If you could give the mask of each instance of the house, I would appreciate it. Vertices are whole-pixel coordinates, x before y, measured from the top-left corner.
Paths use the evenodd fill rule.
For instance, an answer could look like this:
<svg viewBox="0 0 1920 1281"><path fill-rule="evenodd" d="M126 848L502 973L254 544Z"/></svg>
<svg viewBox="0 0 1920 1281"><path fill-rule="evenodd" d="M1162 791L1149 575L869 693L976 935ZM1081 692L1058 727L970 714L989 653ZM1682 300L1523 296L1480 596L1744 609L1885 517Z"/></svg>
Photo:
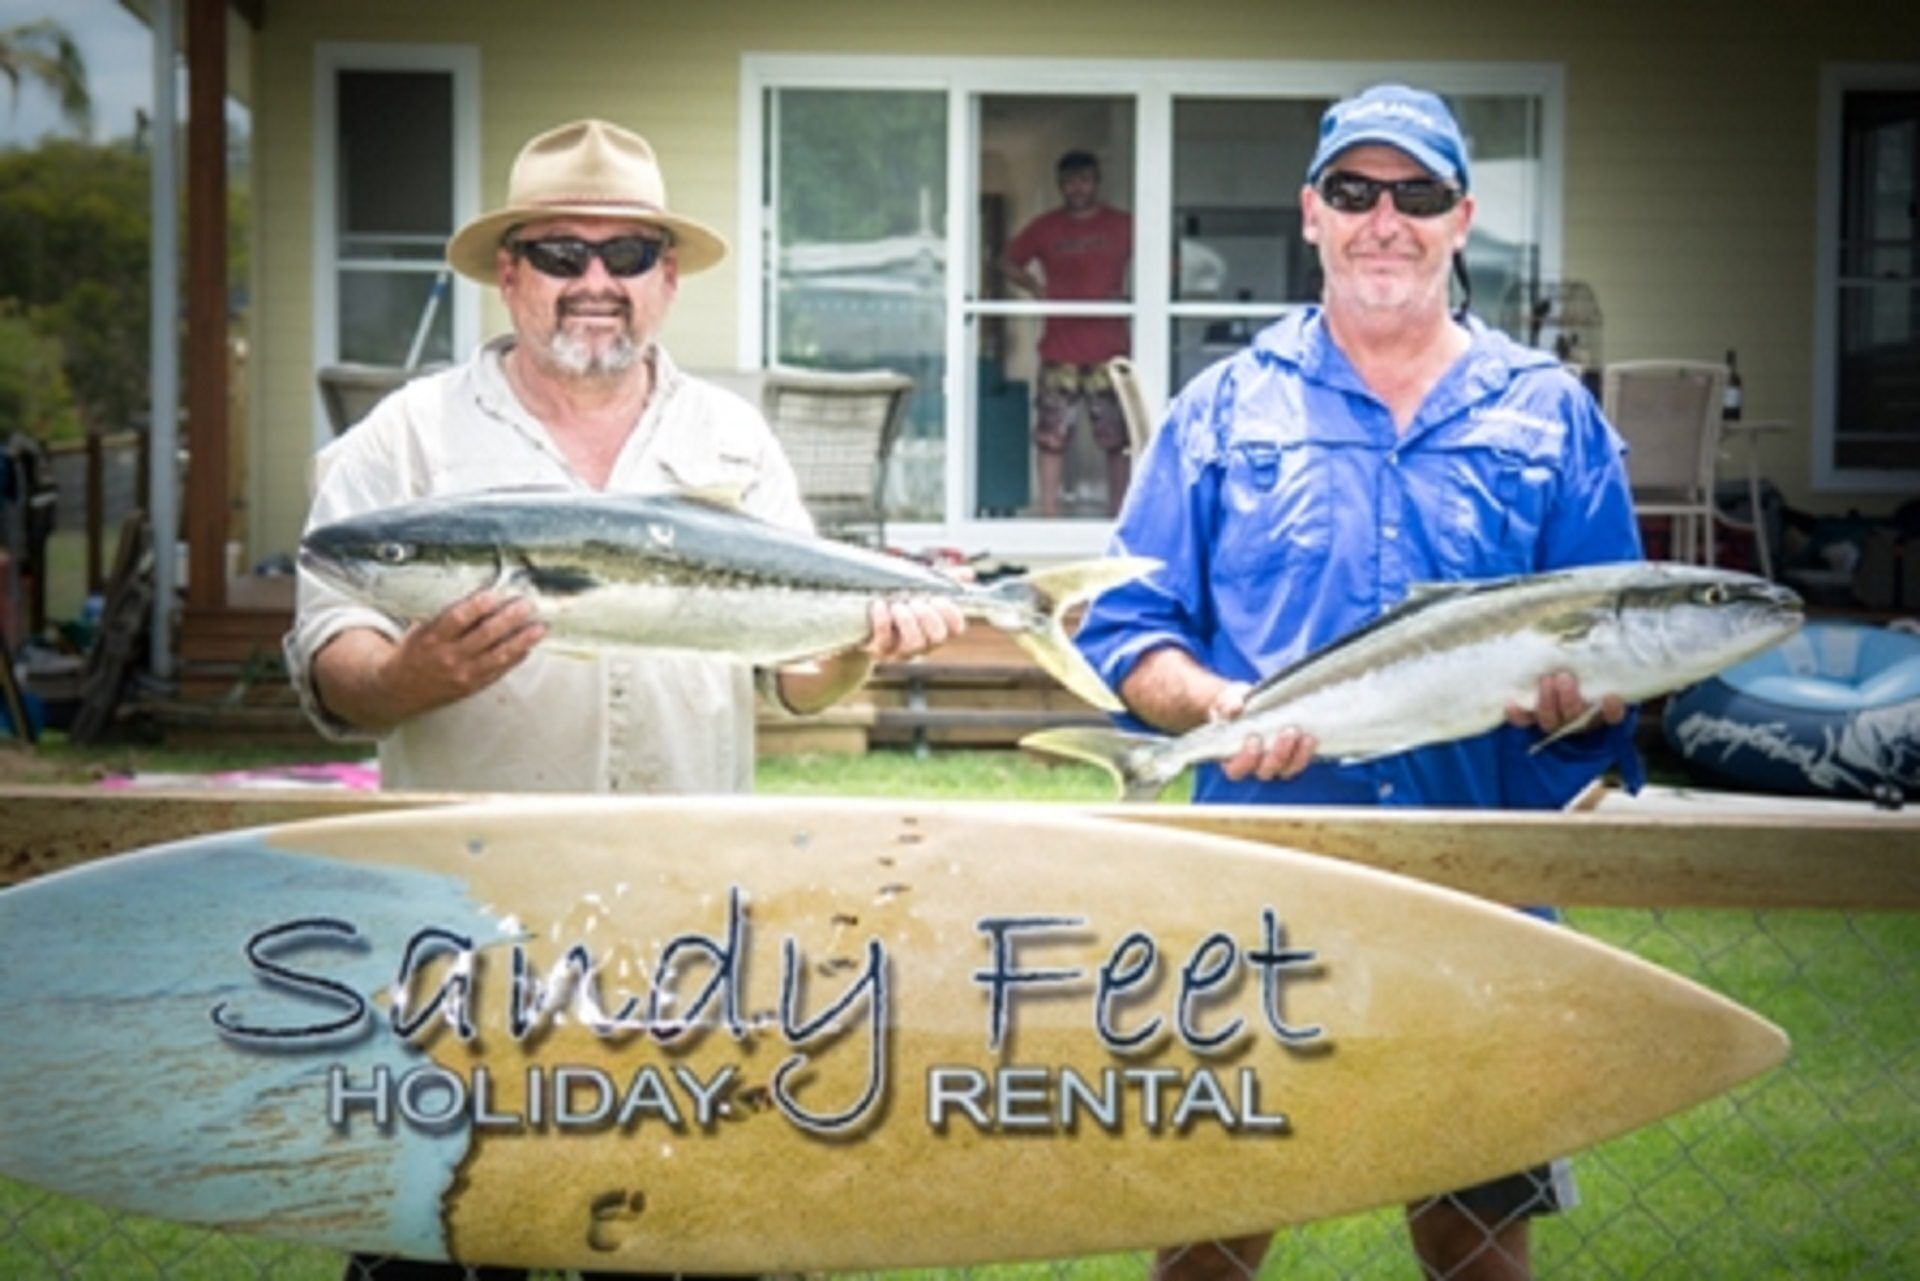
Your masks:
<svg viewBox="0 0 1920 1281"><path fill-rule="evenodd" d="M1480 215L1469 257L1477 312L1548 344L1557 331L1527 330L1536 299L1583 284L1601 308L1600 327L1565 326L1562 348L1573 360L1739 357L1748 417L1785 423L1757 440L1759 469L1799 508L1884 510L1920 490L1920 227L1920 7L1866 0L1819 5L1471 0L1365 6L1236 0L1057 0L1052 4L748 0L681 7L615 0L533 5L512 0L271 0L238 6L252 116L254 234L247 504L235 529L251 560L294 544L306 506L309 459L329 435L314 371L339 360L399 363L420 328L448 232L501 197L515 150L535 132L578 115L603 115L646 134L662 158L674 205L729 231L736 251L723 267L685 282L666 339L682 365L698 369L793 363L902 368L921 382L892 488L898 540L1029 557L1094 551L1106 533L1099 454L1084 444L1069 460L1067 516L1031 517L1023 414L1045 305L1008 293L990 263L1024 220L1054 204L1053 158L1073 146L1100 156L1104 196L1136 220L1131 299L1093 311L1125 317L1152 405L1286 304L1313 296L1313 260L1298 238L1298 187L1321 110L1331 99L1383 78L1412 80L1448 94L1472 137ZM506 324L492 293L458 280L427 326L426 358L454 358Z"/></svg>

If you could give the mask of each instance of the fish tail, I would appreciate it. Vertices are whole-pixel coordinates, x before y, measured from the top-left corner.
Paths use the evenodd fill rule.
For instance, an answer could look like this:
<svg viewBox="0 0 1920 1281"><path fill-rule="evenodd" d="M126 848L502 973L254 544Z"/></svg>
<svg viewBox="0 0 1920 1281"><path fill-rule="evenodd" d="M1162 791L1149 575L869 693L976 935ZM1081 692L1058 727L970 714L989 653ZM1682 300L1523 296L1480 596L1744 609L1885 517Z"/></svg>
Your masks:
<svg viewBox="0 0 1920 1281"><path fill-rule="evenodd" d="M1141 578L1159 568L1161 562L1149 558L1117 557L1071 563L1037 571L995 585L984 592L987 619L1007 632L1035 662L1077 696L1099 709L1117 713L1126 709L1074 645L1063 624L1065 615L1072 607L1118 585Z"/></svg>
<svg viewBox="0 0 1920 1281"><path fill-rule="evenodd" d="M1095 764L1109 772L1120 787L1124 801L1153 801L1179 771L1170 767L1162 738L1102 728L1064 728L1037 732L1021 738L1020 747Z"/></svg>

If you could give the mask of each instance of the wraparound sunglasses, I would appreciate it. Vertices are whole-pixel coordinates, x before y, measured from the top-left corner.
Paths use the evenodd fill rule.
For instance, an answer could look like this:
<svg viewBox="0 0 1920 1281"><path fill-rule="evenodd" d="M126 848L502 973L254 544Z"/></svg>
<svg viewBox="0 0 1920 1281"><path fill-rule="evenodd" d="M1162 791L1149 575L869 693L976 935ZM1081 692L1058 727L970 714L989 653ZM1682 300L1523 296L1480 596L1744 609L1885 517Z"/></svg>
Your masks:
<svg viewBox="0 0 1920 1281"><path fill-rule="evenodd" d="M1333 171L1322 177L1317 187L1321 199L1336 211L1346 214L1364 214L1374 209L1382 192L1389 193L1397 213L1414 218L1431 218L1448 212L1458 204L1463 194L1458 187L1441 179L1429 177L1394 180L1381 180L1348 171Z"/></svg>
<svg viewBox="0 0 1920 1281"><path fill-rule="evenodd" d="M643 275L655 265L667 246L667 242L658 238L630 235L594 242L579 237L565 236L511 240L508 247L514 255L523 259L544 275L568 279L579 278L585 274L594 258L598 257L612 277L627 278Z"/></svg>

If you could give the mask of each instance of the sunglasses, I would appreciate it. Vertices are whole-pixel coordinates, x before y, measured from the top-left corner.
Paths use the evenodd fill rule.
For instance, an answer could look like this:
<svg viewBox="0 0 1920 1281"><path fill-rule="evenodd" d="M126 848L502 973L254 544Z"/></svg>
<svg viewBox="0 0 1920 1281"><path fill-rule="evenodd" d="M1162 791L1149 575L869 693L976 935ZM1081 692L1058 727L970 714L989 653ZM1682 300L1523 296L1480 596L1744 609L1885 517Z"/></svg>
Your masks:
<svg viewBox="0 0 1920 1281"><path fill-rule="evenodd" d="M1381 180L1348 171L1333 171L1322 177L1317 189L1322 201L1342 214L1364 214L1374 209L1382 192L1390 193L1395 210L1402 215L1417 218L1431 218L1453 210L1464 194L1451 183L1430 177L1395 180Z"/></svg>
<svg viewBox="0 0 1920 1281"><path fill-rule="evenodd" d="M620 278L637 277L647 272L656 264L668 243L661 239L639 236L622 236L595 243L572 235L535 239L520 239L509 242L509 249L516 256L524 259L543 275L573 280L584 275L595 257L599 258L610 275Z"/></svg>

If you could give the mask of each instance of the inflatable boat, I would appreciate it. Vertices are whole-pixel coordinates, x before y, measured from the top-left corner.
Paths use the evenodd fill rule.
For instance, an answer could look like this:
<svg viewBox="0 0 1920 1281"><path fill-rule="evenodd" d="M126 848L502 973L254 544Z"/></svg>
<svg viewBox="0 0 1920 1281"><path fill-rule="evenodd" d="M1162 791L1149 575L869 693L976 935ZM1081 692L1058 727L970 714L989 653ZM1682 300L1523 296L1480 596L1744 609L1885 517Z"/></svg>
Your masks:
<svg viewBox="0 0 1920 1281"><path fill-rule="evenodd" d="M1743 790L1887 799L1920 796L1920 634L1840 622L1809 623L1787 642L1669 698L1662 721L1666 739L1692 768Z"/></svg>

